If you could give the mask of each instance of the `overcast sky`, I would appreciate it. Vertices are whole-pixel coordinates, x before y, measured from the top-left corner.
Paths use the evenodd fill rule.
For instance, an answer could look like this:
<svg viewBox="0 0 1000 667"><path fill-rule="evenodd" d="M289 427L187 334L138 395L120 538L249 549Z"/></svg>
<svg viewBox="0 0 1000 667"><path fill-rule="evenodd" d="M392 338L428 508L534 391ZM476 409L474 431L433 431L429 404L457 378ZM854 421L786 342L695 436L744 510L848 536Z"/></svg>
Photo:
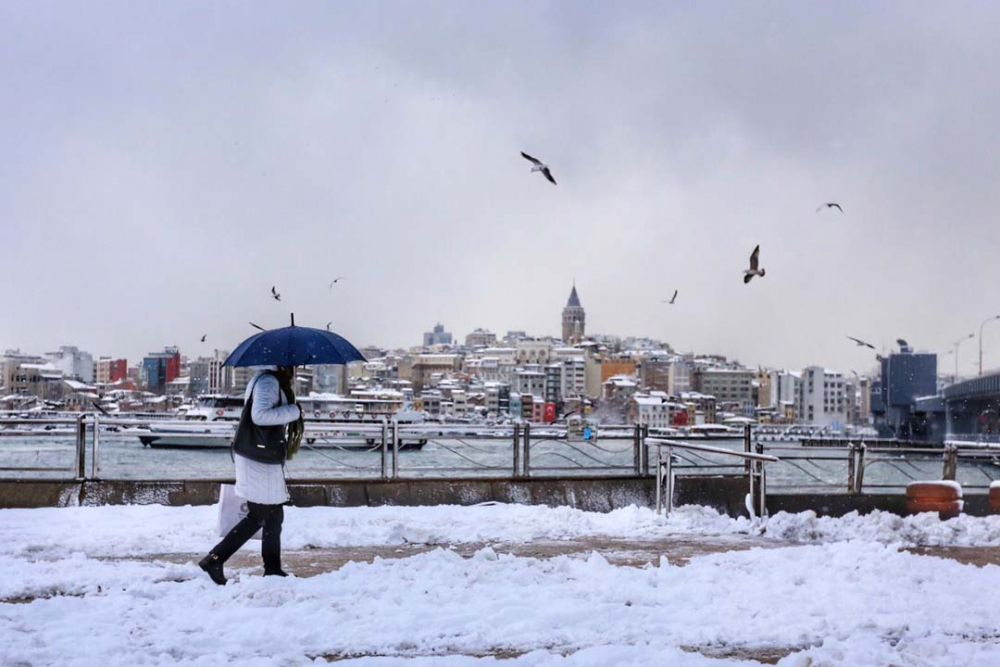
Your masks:
<svg viewBox="0 0 1000 667"><path fill-rule="evenodd" d="M299 324L326 325L359 345L410 346L438 320L460 338L476 327L555 335L574 276L591 332L656 337L683 351L727 354L751 365L870 370L875 358L844 339L849 334L885 347L901 336L922 349L943 353L1000 308L1000 44L998 3L547 3L515 3L3 2L0 6L0 246L4 279L0 299L0 347L40 353L64 344L130 359L174 343L191 356L231 347L253 332L246 321L279 327L293 310ZM986 366L1000 368L1000 322L985 328ZM767 276L744 286L741 272L758 242ZM559 186L550 185L519 156L521 149L550 163ZM961 372L973 372L978 341L960 347ZM839 201L845 213L814 209L824 201ZM281 304L268 298L272 283L283 294ZM679 288L676 306L660 304Z"/></svg>

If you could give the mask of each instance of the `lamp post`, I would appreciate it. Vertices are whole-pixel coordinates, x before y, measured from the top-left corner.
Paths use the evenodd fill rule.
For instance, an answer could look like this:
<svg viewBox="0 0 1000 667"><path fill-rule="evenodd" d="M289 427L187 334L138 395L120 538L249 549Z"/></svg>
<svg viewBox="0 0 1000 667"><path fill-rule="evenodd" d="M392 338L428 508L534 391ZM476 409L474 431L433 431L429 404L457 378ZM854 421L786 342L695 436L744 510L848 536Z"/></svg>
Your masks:
<svg viewBox="0 0 1000 667"><path fill-rule="evenodd" d="M983 373L982 360L983 350L982 343L983 329L985 325L990 322L995 320L1000 319L1000 315L996 315L998 316L993 316L984 320L980 326L979 335L979 376L981 377Z"/></svg>
<svg viewBox="0 0 1000 667"><path fill-rule="evenodd" d="M955 368L954 383L958 384L957 383L958 369L958 353L959 347L961 343L967 340L975 337L973 332L968 335L969 336L964 336L955 342L953 344L955 355Z"/></svg>

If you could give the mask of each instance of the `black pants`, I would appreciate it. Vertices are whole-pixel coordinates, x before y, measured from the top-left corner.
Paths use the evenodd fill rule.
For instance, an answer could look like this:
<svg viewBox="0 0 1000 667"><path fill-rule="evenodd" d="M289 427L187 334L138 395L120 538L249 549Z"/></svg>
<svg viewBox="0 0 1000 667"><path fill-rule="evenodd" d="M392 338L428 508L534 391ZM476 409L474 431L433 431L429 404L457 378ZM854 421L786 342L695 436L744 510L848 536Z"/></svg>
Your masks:
<svg viewBox="0 0 1000 667"><path fill-rule="evenodd" d="M211 550L221 561L225 562L259 530L263 527L262 544L262 556L265 574L279 571L281 567L281 543L280 539L283 520L283 506L262 504L247 502L249 513Z"/></svg>

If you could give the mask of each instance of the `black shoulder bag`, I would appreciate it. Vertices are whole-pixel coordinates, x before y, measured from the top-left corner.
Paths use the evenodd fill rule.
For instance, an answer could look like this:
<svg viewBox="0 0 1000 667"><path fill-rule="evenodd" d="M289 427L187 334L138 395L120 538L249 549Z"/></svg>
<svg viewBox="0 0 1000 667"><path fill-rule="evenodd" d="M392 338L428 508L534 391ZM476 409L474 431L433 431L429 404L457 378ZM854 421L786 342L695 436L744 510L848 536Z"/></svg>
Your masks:
<svg viewBox="0 0 1000 667"><path fill-rule="evenodd" d="M236 433L231 444L231 452L260 463L279 465L284 463L287 455L287 440L286 435L287 425L265 426L260 426L252 422L253 391L254 386L245 402ZM278 402L280 406L280 395Z"/></svg>

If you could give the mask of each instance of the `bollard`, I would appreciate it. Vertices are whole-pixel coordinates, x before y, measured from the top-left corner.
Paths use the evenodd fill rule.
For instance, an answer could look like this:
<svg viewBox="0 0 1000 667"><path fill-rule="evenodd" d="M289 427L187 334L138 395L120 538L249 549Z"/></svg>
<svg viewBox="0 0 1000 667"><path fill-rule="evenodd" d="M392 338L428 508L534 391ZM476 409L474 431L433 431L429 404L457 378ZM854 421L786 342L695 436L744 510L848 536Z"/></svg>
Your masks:
<svg viewBox="0 0 1000 667"><path fill-rule="evenodd" d="M520 475L520 424L515 424L513 432L513 477L518 478Z"/></svg>
<svg viewBox="0 0 1000 667"><path fill-rule="evenodd" d="M948 445L944 453L943 460L942 480L955 481L957 473L958 452L956 445Z"/></svg>
<svg viewBox="0 0 1000 667"><path fill-rule="evenodd" d="M78 480L86 479L86 467L85 463L86 427L83 414L77 418L76 431L76 471Z"/></svg>

